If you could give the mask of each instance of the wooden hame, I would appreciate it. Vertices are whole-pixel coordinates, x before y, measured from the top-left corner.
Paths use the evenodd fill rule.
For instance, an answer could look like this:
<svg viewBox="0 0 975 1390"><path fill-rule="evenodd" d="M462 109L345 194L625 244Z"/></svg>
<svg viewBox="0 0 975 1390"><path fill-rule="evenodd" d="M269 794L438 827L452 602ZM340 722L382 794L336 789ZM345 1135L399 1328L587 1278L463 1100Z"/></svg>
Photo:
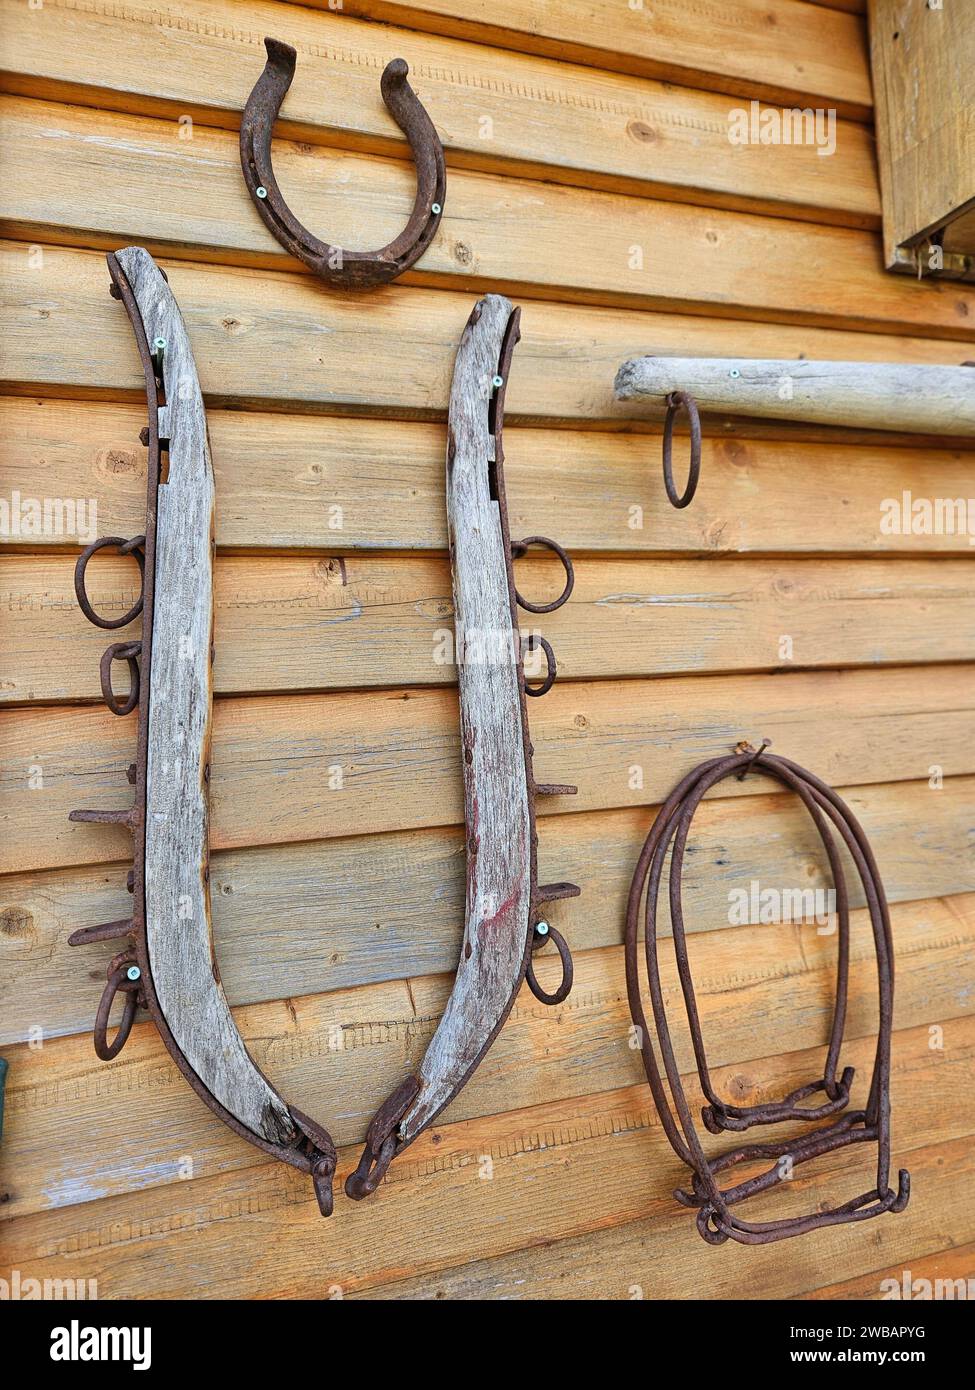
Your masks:
<svg viewBox="0 0 975 1390"><path fill-rule="evenodd" d="M248 1128L276 1143L294 1136L295 1127L288 1110L252 1062L235 1025L216 970L212 946L209 893L209 771L212 698L214 484L203 402L190 345L177 303L150 256L139 247L116 253L141 312L148 341L162 340L165 406L160 407L160 436L168 441L168 473L157 492L156 552L147 759L145 894L146 932L154 987L173 1036L197 1075L222 1104Z"/></svg>
<svg viewBox="0 0 975 1390"><path fill-rule="evenodd" d="M543 639L549 670L541 685L527 686L523 660L528 645L518 628L518 606L545 613L566 603L573 586L572 562L547 538L529 538L561 552L567 580L560 598L538 608L523 598L516 588L511 560L530 543L511 543L503 471L504 397L513 351L519 337L519 313L503 295L488 295L474 305L458 347L451 388L447 431L446 506L455 618L455 658L458 676L466 835L466 880L464 933L451 995L418 1069L380 1106L369 1129L362 1159L345 1188L356 1201L372 1192L393 1158L416 1139L467 1083L504 1024L524 979L542 1004L560 1004L572 987L571 957L563 936L540 917L541 902L579 895L574 883L538 886L535 796L575 795L577 787L535 782L525 696L544 694L555 679L554 655ZM531 952L549 941L557 945L563 972L559 987L549 995L537 982Z"/></svg>
<svg viewBox="0 0 975 1390"><path fill-rule="evenodd" d="M128 1040L137 1006L147 1007L175 1063L192 1088L236 1133L289 1164L310 1172L322 1215L331 1215L335 1151L330 1136L309 1118L286 1104L260 1071L244 1044L224 994L213 950L209 882L209 804L213 645L214 484L203 400L186 330L166 276L143 248L133 247L108 256L113 295L124 303L142 363L150 422L143 435L148 454L145 534L127 543L114 536L93 542L79 557L75 578L76 594L85 616L99 628L125 626L142 610L142 641L111 645L101 661L103 695L114 715L125 715L138 705L138 752L127 779L136 791L130 810L74 810L71 822L124 825L134 838L131 917L72 932L69 946L128 938L129 945L112 959L94 1027L94 1048L101 1061L113 1062ZM89 560L106 545L137 554L144 581L139 601L117 619L92 608L85 580ZM111 688L112 660L128 661L133 685L124 701ZM112 1042L106 1034L110 1010L119 991L126 996L121 1022Z"/></svg>

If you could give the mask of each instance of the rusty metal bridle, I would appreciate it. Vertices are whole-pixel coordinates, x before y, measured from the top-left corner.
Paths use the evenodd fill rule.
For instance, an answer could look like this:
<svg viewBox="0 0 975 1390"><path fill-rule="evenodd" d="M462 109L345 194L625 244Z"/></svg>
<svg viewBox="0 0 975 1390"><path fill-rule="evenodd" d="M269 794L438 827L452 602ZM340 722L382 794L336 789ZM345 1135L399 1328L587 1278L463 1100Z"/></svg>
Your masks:
<svg viewBox="0 0 975 1390"><path fill-rule="evenodd" d="M633 876L626 917L625 954L628 1000L654 1102L671 1147L692 1172L690 1188L674 1191L678 1202L698 1209L697 1230L710 1245L731 1239L747 1244L762 1244L839 1224L904 1210L910 1197L910 1173L900 1169L897 1191L890 1187L890 1081L894 964L890 919L882 882L866 835L846 803L828 785L790 760L766 753L767 740L758 751L744 744L733 754L707 760L685 776L662 805L648 835ZM822 840L835 886L838 927L838 956L835 1003L823 1075L779 1100L751 1106L733 1106L720 1098L712 1085L688 958L681 898L683 860L693 817L705 794L728 776L742 777L757 769L799 795ZM679 1071L668 1024L657 950L657 902L667 856L670 850L669 903L676 961L701 1090L706 1100L700 1116L709 1133L736 1132L785 1120L816 1121L838 1115L848 1104L854 1069L848 1067L837 1077L845 1022L849 971L849 900L835 830L846 847L860 877L872 927L879 979L879 1026L873 1072L866 1105L796 1139L744 1145L709 1159L698 1136ZM795 1166L855 1143L877 1143L876 1185L834 1208L787 1219L751 1222L736 1216L733 1207L784 1182ZM668 1099L643 1005L638 945L639 921L644 897L645 961L656 1038L673 1104ZM721 1188L717 1178L738 1165L773 1160L763 1173ZM819 1104L802 1104L821 1094L824 1098Z"/></svg>
<svg viewBox="0 0 975 1390"><path fill-rule="evenodd" d="M120 717L138 708L137 754L126 775L134 790L134 803L129 810L77 810L70 812L70 821L122 825L133 834L133 865L127 876L127 887L133 898L131 917L74 931L68 939L72 946L116 939L128 943L110 962L94 1025L94 1048L99 1058L108 1062L118 1056L127 1041L138 1009L147 1009L179 1071L210 1109L234 1132L268 1154L310 1174L322 1216L332 1214L332 1187L337 1158L335 1147L327 1131L295 1107L283 1102L295 1126L290 1142L275 1143L251 1130L221 1104L191 1065L171 1031L154 987L146 926L145 869L149 715L154 598L157 498L168 441L159 436L159 408L165 404L162 346L150 348L140 311L124 269L115 253L107 255L112 294L126 309L142 362L150 423L140 438L148 451L146 533L129 540L117 537L102 538L87 547L76 563L75 586L78 602L89 621L104 629L119 629L142 615L142 640L109 645L100 663L102 692L110 712ZM139 598L121 617L106 617L93 607L86 589L86 569L93 555L107 546L135 557L143 581ZM115 660L127 661L131 675L129 693L124 699L114 694L110 671ZM108 1036L110 1014L117 995L123 995L123 1011L114 1039Z"/></svg>
<svg viewBox="0 0 975 1390"><path fill-rule="evenodd" d="M265 39L267 62L245 105L240 128L240 157L244 179L252 200L268 230L286 250L310 268L324 282L336 288L358 290L388 283L413 266L429 247L439 227L445 201L446 177L443 148L433 123L408 82L408 64L400 57L389 62L381 76L381 92L387 109L410 143L416 170L417 188L412 214L402 232L387 245L373 252L348 251L319 240L298 221L285 201L273 172L271 153L272 129L295 74L297 53L292 46L269 37Z"/></svg>

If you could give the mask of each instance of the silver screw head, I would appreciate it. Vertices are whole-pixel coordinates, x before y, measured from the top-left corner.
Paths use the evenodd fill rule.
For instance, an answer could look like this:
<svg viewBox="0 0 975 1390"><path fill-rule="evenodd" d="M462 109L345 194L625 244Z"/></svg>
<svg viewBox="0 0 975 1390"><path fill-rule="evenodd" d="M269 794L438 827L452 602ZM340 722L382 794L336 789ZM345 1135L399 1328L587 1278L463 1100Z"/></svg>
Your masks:
<svg viewBox="0 0 975 1390"><path fill-rule="evenodd" d="M729 374L731 378L736 379L740 378L741 373L739 369L734 368L730 370Z"/></svg>
<svg viewBox="0 0 975 1390"><path fill-rule="evenodd" d="M492 384L495 389L499 389L504 383L504 378L499 375L495 375L492 380Z"/></svg>
<svg viewBox="0 0 975 1390"><path fill-rule="evenodd" d="M263 186L258 186L255 191L258 198L263 199L267 198L267 189Z"/></svg>
<svg viewBox="0 0 975 1390"><path fill-rule="evenodd" d="M548 922L540 919L535 925L534 929L536 934L543 937L548 935L550 928Z"/></svg>
<svg viewBox="0 0 975 1390"><path fill-rule="evenodd" d="M442 204L435 202L431 204L431 210L434 215L440 215L442 211Z"/></svg>
<svg viewBox="0 0 975 1390"><path fill-rule="evenodd" d="M154 351L164 351L167 345L166 338L161 337L154 338L152 346Z"/></svg>
<svg viewBox="0 0 975 1390"><path fill-rule="evenodd" d="M127 978L131 981L135 981L141 978L141 968L137 965L132 965L127 969L126 974Z"/></svg>

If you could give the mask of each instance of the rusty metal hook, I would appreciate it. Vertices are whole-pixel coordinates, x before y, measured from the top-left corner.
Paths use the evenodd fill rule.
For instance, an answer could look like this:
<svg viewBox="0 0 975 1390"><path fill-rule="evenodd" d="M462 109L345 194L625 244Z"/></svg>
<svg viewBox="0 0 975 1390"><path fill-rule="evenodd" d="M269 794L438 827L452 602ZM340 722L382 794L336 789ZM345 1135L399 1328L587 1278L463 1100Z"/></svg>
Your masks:
<svg viewBox="0 0 975 1390"><path fill-rule="evenodd" d="M511 551L513 559L521 558L531 545L539 545L552 551L562 563L566 578L564 589L557 599L547 604L534 604L523 598L519 591L515 588L516 601L520 607L534 614L542 614L555 611L567 602L573 591L574 585L574 571L571 559L563 547L552 539L538 535L528 537L518 542L512 542Z"/></svg>
<svg viewBox="0 0 975 1390"><path fill-rule="evenodd" d="M445 200L446 177L443 147L432 122L407 81L409 67L403 58L392 59L381 76L381 92L387 109L410 143L416 168L417 190L413 209L405 228L394 240L375 252L348 251L317 239L292 215L273 174L271 147L272 129L295 74L297 51L287 44L269 37L265 39L267 62L245 105L240 128L240 157L245 183L262 220L280 244L328 284L345 289L364 289L390 282L416 263L429 247L439 227Z"/></svg>
<svg viewBox="0 0 975 1390"><path fill-rule="evenodd" d="M141 640L127 643L114 643L105 650L100 662L100 678L102 694L108 708L114 715L125 716L132 712L139 704L140 692L140 671L138 659L142 650ZM112 681L112 665L116 660L128 662L130 677L130 689L128 695L122 700L114 693Z"/></svg>
<svg viewBox="0 0 975 1390"><path fill-rule="evenodd" d="M540 685L534 686L529 685L526 677L524 686L525 694L530 697L539 697L547 693L553 687L557 673L557 665L553 649L547 639L537 634L530 634L525 641L525 651L531 651L540 646L546 658L547 671L545 677Z"/></svg>
<svg viewBox="0 0 975 1390"><path fill-rule="evenodd" d="M141 535L128 540L121 537L103 537L90 544L78 558L75 569L74 584L77 601L85 616L93 625L108 630L118 629L129 624L143 611L144 602L145 562L144 558L145 536ZM85 576L89 561L96 552L108 546L116 548L121 555L133 554L139 566L141 585L140 594L136 603L120 618L110 619L98 614L91 603L86 590Z"/></svg>
<svg viewBox="0 0 975 1390"><path fill-rule="evenodd" d="M557 989L550 993L542 988L535 975L532 956L529 957L526 969L526 980L536 998L542 1003L548 1005L555 1005L562 1002L571 991L573 980L573 963L569 946L560 932L548 922L539 920L535 923L532 953L538 950L550 939L555 945L562 962L562 979Z"/></svg>
<svg viewBox="0 0 975 1390"><path fill-rule="evenodd" d="M677 390L667 396L667 412L664 426L662 451L663 455L663 473L668 499L675 508L682 509L688 506L693 499L699 482L701 459L701 427L698 409L694 397L686 392ZM681 408L687 413L690 430L690 462L687 482L683 494L678 494L674 483L672 467L672 446L674 422Z"/></svg>
<svg viewBox="0 0 975 1390"><path fill-rule="evenodd" d="M98 1007L93 1032L94 1049L100 1060L109 1061L118 1055L128 1039L137 1009L144 1001L140 968L137 964L135 952L131 949L118 954L109 965L107 982ZM110 1012L116 995L119 991L125 994L123 1014L113 1040L109 1044L107 1036Z"/></svg>

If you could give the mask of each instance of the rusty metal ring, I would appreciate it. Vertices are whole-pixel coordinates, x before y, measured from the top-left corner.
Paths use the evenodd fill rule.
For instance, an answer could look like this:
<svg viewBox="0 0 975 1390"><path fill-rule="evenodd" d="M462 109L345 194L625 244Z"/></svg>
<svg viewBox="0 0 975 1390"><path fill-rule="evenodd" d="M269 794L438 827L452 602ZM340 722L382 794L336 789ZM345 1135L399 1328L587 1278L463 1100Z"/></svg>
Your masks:
<svg viewBox="0 0 975 1390"><path fill-rule="evenodd" d="M140 687L140 671L138 659L142 650L142 641L116 643L109 646L103 654L100 663L100 679L102 694L108 708L114 715L123 716L132 712L139 703ZM114 692L112 681L112 665L116 660L128 662L130 677L130 691L123 701Z"/></svg>
<svg viewBox="0 0 975 1390"><path fill-rule="evenodd" d="M557 989L551 993L544 990L538 982L534 972L532 956L530 954L526 970L526 980L536 998L542 1003L549 1005L561 1003L571 991L573 980L573 963L569 946L560 932L549 924L547 933L535 939L532 944L532 952L544 945L547 940L553 940L562 962L562 979Z"/></svg>
<svg viewBox="0 0 975 1390"><path fill-rule="evenodd" d="M557 599L547 604L534 604L524 599L516 587L515 594L518 605L525 610L535 614L542 614L555 611L568 601L574 586L574 570L570 557L561 545L549 538L541 536L530 536L518 542L511 542L512 559L521 558L532 544L539 545L549 549L559 558L565 571L566 579L564 589Z"/></svg>
<svg viewBox="0 0 975 1390"><path fill-rule="evenodd" d="M429 247L439 227L445 201L446 175L443 148L435 127L407 81L409 67L403 58L392 59L381 76L381 93L388 111L410 142L416 170L417 190L413 209L405 228L394 240L375 252L347 251L317 239L293 216L282 195L272 169L271 141L274 124L294 76L297 53L292 46L269 37L264 39L268 62L250 94L240 121L240 164L249 193L265 225L281 245L327 284L346 289L363 289L390 282L416 263Z"/></svg>
<svg viewBox="0 0 975 1390"><path fill-rule="evenodd" d="M75 566L74 586L78 603L85 615L92 624L103 629L112 630L126 626L142 612L144 601L144 553L145 535L128 540L120 537L103 537L90 544L79 556ZM125 615L116 619L105 618L94 610L88 597L85 582L85 576L88 562L95 553L104 547L115 547L120 554L133 554L139 566L142 585L138 601Z"/></svg>
<svg viewBox="0 0 975 1390"><path fill-rule="evenodd" d="M696 493L700 474L701 454L701 425L697 405L693 396L683 391L674 391L667 396L667 411L663 435L663 474L668 499L675 508L680 509L687 507ZM672 446L674 422L681 408L686 412L690 429L690 461L687 482L683 494L678 494L674 484L672 465Z"/></svg>
<svg viewBox="0 0 975 1390"><path fill-rule="evenodd" d="M111 970L98 1007L93 1032L94 1049L100 1060L109 1061L115 1058L123 1048L129 1036L137 1008L140 984L129 980L126 971L134 962L133 956ZM120 991L125 994L123 1013L115 1036L110 1044L107 1039L110 1013L115 997Z"/></svg>
<svg viewBox="0 0 975 1390"><path fill-rule="evenodd" d="M547 693L553 686L557 673L557 665L553 650L547 639L536 634L531 634L525 641L525 651L531 651L540 646L546 657L547 673L540 686L530 686L526 676L524 687L526 696L539 697Z"/></svg>

